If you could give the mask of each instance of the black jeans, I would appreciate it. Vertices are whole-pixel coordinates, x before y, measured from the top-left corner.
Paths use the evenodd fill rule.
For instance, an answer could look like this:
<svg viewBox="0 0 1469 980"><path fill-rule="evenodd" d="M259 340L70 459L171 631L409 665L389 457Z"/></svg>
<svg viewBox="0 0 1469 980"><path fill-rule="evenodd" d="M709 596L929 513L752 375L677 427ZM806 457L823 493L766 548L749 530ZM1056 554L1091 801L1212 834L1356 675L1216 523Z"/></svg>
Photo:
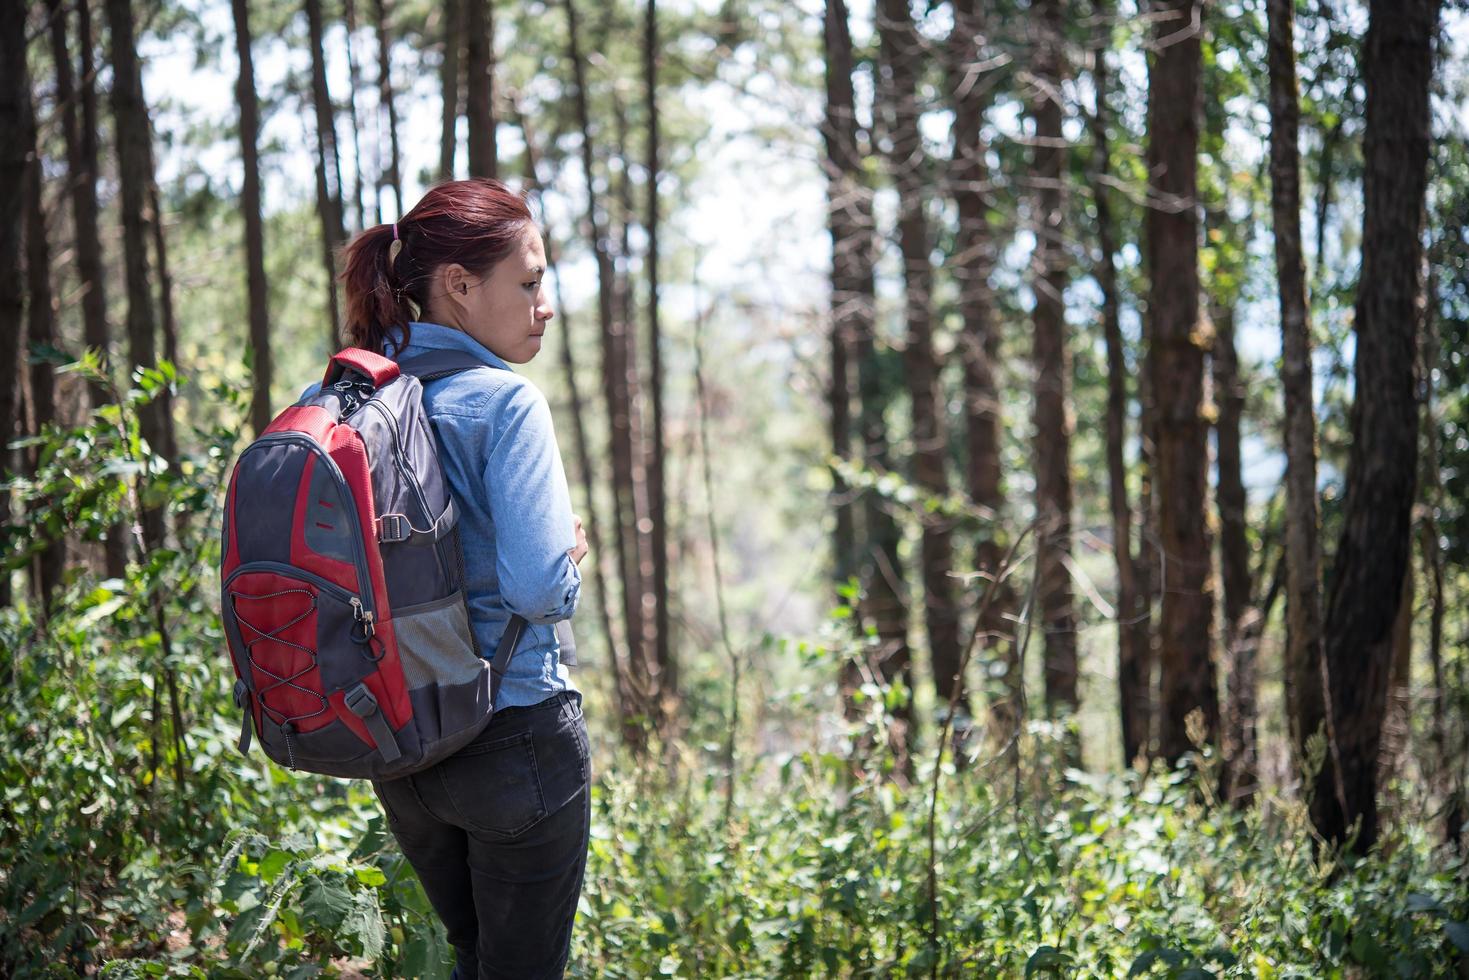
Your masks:
<svg viewBox="0 0 1469 980"><path fill-rule="evenodd" d="M508 708L496 713L484 731L455 755L416 775L373 784L404 856L416 871L428 897L445 924L457 957L455 980L558 978L564 973L589 842L590 798L589 745L578 692L562 692L535 706Z"/></svg>

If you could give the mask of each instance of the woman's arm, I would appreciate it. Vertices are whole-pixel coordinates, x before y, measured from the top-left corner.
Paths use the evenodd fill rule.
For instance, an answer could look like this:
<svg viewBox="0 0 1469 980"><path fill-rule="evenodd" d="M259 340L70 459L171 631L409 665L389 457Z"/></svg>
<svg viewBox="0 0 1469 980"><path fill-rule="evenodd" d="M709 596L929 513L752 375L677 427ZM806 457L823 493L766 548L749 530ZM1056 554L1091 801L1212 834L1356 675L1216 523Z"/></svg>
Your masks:
<svg viewBox="0 0 1469 980"><path fill-rule="evenodd" d="M579 598L581 576L569 552L579 546L564 471L555 438L551 412L543 394L529 382L506 386L498 423L490 435L484 479L496 532L497 570L503 598L510 610L535 623L550 623L571 617Z"/></svg>

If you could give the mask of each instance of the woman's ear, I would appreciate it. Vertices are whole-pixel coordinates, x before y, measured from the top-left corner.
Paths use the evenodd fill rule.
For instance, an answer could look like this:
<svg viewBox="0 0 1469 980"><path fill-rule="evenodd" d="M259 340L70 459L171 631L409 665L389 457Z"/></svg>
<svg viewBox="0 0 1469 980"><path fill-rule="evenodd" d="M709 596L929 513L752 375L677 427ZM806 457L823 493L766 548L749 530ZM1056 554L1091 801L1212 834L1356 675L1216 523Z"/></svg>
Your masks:
<svg viewBox="0 0 1469 980"><path fill-rule="evenodd" d="M460 263L447 263L441 267L437 278L443 298L450 302L454 309L462 312L467 304L467 295L470 276L468 272Z"/></svg>

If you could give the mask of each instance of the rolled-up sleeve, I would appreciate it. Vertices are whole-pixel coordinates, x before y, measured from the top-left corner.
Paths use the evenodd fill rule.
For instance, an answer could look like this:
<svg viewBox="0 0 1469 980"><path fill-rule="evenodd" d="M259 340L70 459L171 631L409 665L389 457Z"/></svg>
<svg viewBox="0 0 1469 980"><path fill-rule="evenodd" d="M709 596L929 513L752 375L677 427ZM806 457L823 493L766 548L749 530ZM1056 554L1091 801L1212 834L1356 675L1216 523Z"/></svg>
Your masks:
<svg viewBox="0 0 1469 980"><path fill-rule="evenodd" d="M543 394L529 382L509 385L500 392L506 401L490 434L484 478L496 535L496 569L506 607L533 623L551 623L572 617L579 597L581 574L567 552L577 544L568 488L555 436L550 409Z"/></svg>

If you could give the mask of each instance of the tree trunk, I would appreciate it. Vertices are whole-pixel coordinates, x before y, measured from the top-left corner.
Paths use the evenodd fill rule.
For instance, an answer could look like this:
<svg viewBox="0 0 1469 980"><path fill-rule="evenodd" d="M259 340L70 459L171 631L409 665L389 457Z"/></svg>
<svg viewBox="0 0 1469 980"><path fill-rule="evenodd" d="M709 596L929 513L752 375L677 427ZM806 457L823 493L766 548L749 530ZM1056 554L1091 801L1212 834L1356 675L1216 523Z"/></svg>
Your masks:
<svg viewBox="0 0 1469 980"><path fill-rule="evenodd" d="M890 376L875 344L875 258L877 244L872 191L867 183L863 148L859 138L852 81L853 53L845 0L830 0L825 9L825 44L827 60L827 127L829 222L833 238L833 295L835 343L845 327L856 367L862 460L867 468L881 473L891 468L883 414L894 395ZM876 632L880 642L869 665L844 669L841 682L849 718L861 713L853 697L863 681L864 669L885 685L898 681L911 688L905 580L897 549L902 535L883 498L869 490L853 522L863 526L852 556L861 587L860 620ZM910 706L905 703L894 708L889 747L900 772L908 771L911 752Z"/></svg>
<svg viewBox="0 0 1469 980"><path fill-rule="evenodd" d="M960 289L959 304L963 322L959 343L963 366L964 417L966 422L965 482L970 500L983 511L989 526L980 531L974 566L983 575L999 575L1005 550L1003 524L1006 503L1002 487L1000 454L1003 435L1000 396L995 376L1000 337L990 280L998 256L988 214L994 201L982 127L992 84L982 76L986 42L984 19L974 0L954 0L954 26L949 40L948 83L954 114L954 153L950 171L951 193L959 213L952 273ZM1014 734L1022 702L1018 649L1011 624L1015 603L1013 589L1002 581L984 611L982 649L988 652L988 671L999 671L998 690L990 694L989 720L993 731L1002 744Z"/></svg>
<svg viewBox="0 0 1469 980"><path fill-rule="evenodd" d="M267 290L264 265L261 188L258 157L259 115L253 71L252 38L248 21L248 0L232 0L239 68L236 91L237 103L240 109L240 133L244 174L241 204L244 210L247 294L252 376L251 425L258 437L271 422L272 359L270 345Z"/></svg>
<svg viewBox="0 0 1469 980"><path fill-rule="evenodd" d="M162 357L176 367L179 363L178 334L173 297L173 282L167 257L166 240L159 190L156 182L152 151L151 134L149 141L148 197L151 217L150 231L157 267L160 336L163 348ZM177 472L178 456L172 392L165 388L157 398L161 404L162 434L159 453L172 469Z"/></svg>
<svg viewBox="0 0 1469 980"><path fill-rule="evenodd" d="M466 22L467 111L468 121L469 175L475 177L497 177L497 158L496 121L494 111L494 29L492 0L465 0L468 7Z"/></svg>
<svg viewBox="0 0 1469 980"><path fill-rule="evenodd" d="M1109 81L1105 41L1092 49L1092 73L1095 104L1091 120L1093 142L1091 187L1096 208L1099 255L1096 277L1102 293L1102 319L1107 369L1106 424L1106 455L1114 556L1117 572L1117 621L1119 710L1124 765L1130 765L1145 752L1148 739L1148 666L1146 634L1139 640L1136 623L1142 613L1132 546L1132 511L1128 496L1125 454L1127 406L1127 369L1123 337L1120 325L1120 300L1117 279L1117 236L1110 191L1110 147L1107 133ZM1112 12L1106 0L1093 0L1096 20L1109 25Z"/></svg>
<svg viewBox="0 0 1469 980"><path fill-rule="evenodd" d="M945 418L933 345L931 237L924 209L931 178L924 160L919 125L918 80L927 55L909 12L907 0L882 0L879 7L880 56L887 83L879 85L891 124L890 169L899 197L898 232L903 260L907 335L902 362L912 407L914 481L927 497L944 500L950 491L945 459ZM927 629L935 684L940 704L954 703L968 713L963 678L959 676L960 646L952 569L951 519L924 511L922 515L921 561Z"/></svg>
<svg viewBox="0 0 1469 980"><path fill-rule="evenodd" d="M0 143L0 473L9 473L15 469L10 443L20 433L20 369L23 341L24 290L21 265L23 217L25 213L25 185L28 151L27 141L13 136L26 132L29 116L30 89L26 64L26 5L21 3L0 4L0 131L13 137ZM0 606L9 606L13 598L10 571L0 569ZM11 494L0 492L0 521L8 525L12 517Z"/></svg>
<svg viewBox="0 0 1469 980"><path fill-rule="evenodd" d="M593 475L595 471L586 429L584 400L579 385L571 329L566 317L567 306L562 295L558 262L559 250L550 234L545 233L548 270L555 280L557 306L561 311L561 362L566 381L573 425L573 437L582 491L585 498L584 524L591 558L598 620L607 646L620 725L626 731L630 722L640 711L638 696L632 686L624 639L616 635L610 609L607 552L602 546L601 530L603 526L598 516ZM540 159L535 135L524 114L516 110L515 117L522 133L526 149L527 179L532 187L542 190L550 186L550 182L540 176Z"/></svg>
<svg viewBox="0 0 1469 980"><path fill-rule="evenodd" d="M150 277L148 219L159 220L149 207L148 189L152 179L147 109L143 97L130 4L125 0L107 0L105 7L109 23L113 83L111 96L116 134L128 310L127 327L130 360L134 368L155 365L157 321ZM155 453L167 453L167 400L159 397L141 408L139 422L142 433ZM164 515L158 507L148 507L142 512L143 546L150 551L162 546L164 538Z"/></svg>
<svg viewBox="0 0 1469 980"><path fill-rule="evenodd" d="M1045 706L1049 717L1074 713L1079 705L1076 624L1070 573L1072 490L1070 471L1071 422L1069 404L1071 362L1066 342L1063 304L1068 262L1064 247L1063 162L1067 151L1062 131L1062 18L1059 0L1037 0L1031 23L1038 33L1033 47L1035 144L1031 169L1035 188L1036 244L1031 266L1031 284L1034 297L1032 354L1034 366L1033 452L1036 484L1035 509L1038 530L1037 597L1044 640Z"/></svg>
<svg viewBox="0 0 1469 980"><path fill-rule="evenodd" d="M614 309L614 270L594 183L594 150L575 0L565 0L568 22L568 57L573 69L575 110L582 137L582 167L587 180L587 236L593 244L598 271L598 309L603 353L602 380L610 427L609 446L612 463L615 543L623 592L624 635L630 647L626 656L634 689L640 694L639 712L646 721L654 721L658 697L658 682L649 653L642 645L643 629L641 599L643 592L638 572L633 501L633 478L634 460L627 387L626 324L619 321ZM635 750L643 749L645 736L635 718L624 730L624 737Z"/></svg>
<svg viewBox="0 0 1469 980"><path fill-rule="evenodd" d="M444 24L443 49L440 78L442 103L439 180L453 180L457 143L457 124L459 113L460 73L460 53L463 46L464 13L462 0L444 0L443 9Z"/></svg>
<svg viewBox="0 0 1469 980"><path fill-rule="evenodd" d="M1199 320L1198 223L1196 203L1201 67L1199 0L1166 0L1157 4L1156 39L1160 42L1149 70L1149 121L1148 160L1151 182L1147 229L1153 315L1153 387L1156 411L1160 532L1165 588L1162 599L1160 752L1169 762L1176 762L1193 747L1185 726L1191 712L1201 711L1205 741L1218 745L1219 707L1211 651L1213 596L1207 486L1208 424L1202 405L1204 354L1207 344Z"/></svg>
<svg viewBox="0 0 1469 980"><path fill-rule="evenodd" d="M1416 480L1418 410L1415 388L1416 307L1422 252L1419 234L1430 136L1429 89L1432 72L1431 47L1439 16L1439 0L1373 0L1364 50L1366 113L1362 264L1355 314L1354 399L1342 526L1326 608L1324 651L1331 753L1318 779L1312 810L1313 821L1323 837L1340 843L1359 824L1354 848L1365 853L1377 840L1376 765L1392 655L1392 630L1409 554L1410 515Z"/></svg>
<svg viewBox="0 0 1469 980"><path fill-rule="evenodd" d="M66 12L61 0L48 0L57 102L61 109L68 164L68 184L71 196L76 258L76 274L79 282L84 344L98 353L104 370L109 366L110 331L107 318L105 279L98 225L99 208L96 187L98 148L94 57L88 0L78 0L78 44L81 60L80 83L73 85L71 54L68 49ZM126 538L121 524L110 527L103 545L105 573L111 578L121 578L126 572ZM88 385L92 407L98 407L112 399L108 385L99 382ZM80 104L81 119L76 116Z"/></svg>
<svg viewBox="0 0 1469 980"><path fill-rule="evenodd" d="M346 31L345 50L348 63L349 87L347 106L352 136L353 158L353 181L351 206L355 214L357 231L362 231L366 226L366 213L363 201L364 180L360 122L356 99L361 86L361 77L353 40L357 32L355 0L343 0L343 12ZM374 193L375 215L380 219L381 212L379 196Z"/></svg>
<svg viewBox="0 0 1469 980"><path fill-rule="evenodd" d="M860 291L863 261L856 197L862 193L858 181L861 166L852 78L852 55L845 0L831 0L824 8L825 95L826 99L823 135L826 154L823 164L827 179L827 223L832 242L829 415L832 454L843 461L853 459L851 404L851 363L855 333L860 329L856 321L869 314ZM851 489L840 472L834 469L832 495L835 517L832 557L833 600L839 605L846 602L840 590L856 572L856 509ZM848 672L843 681L844 691L850 696L856 679Z"/></svg>
<svg viewBox="0 0 1469 980"><path fill-rule="evenodd" d="M648 300L651 400L653 417L649 441L648 496L652 523L651 540L653 567L652 591L655 602L655 659L668 695L677 690L677 665L672 654L669 597L669 565L666 509L664 391L661 330L659 315L659 224L658 181L660 170L660 137L657 91L657 60L659 49L655 0L647 0L644 57L648 119L647 175L647 251L644 263L648 277Z"/></svg>
<svg viewBox="0 0 1469 980"><path fill-rule="evenodd" d="M1241 423L1245 401L1244 385L1239 375L1235 338L1234 297L1220 296L1217 285L1211 297L1214 307L1211 319L1215 329L1212 368L1217 415L1215 424L1217 463L1216 505L1219 517L1225 663L1227 668L1226 721L1226 753L1230 799L1242 804L1251 799L1258 784L1258 751L1255 737L1258 676L1256 668L1258 631L1251 628L1259 614L1252 608L1253 588L1247 528L1247 496L1242 477ZM1228 238L1239 233L1228 227L1224 234Z"/></svg>
<svg viewBox="0 0 1469 980"><path fill-rule="evenodd" d="M46 209L43 197L42 162L38 146L34 109L27 92L27 132L24 142L30 146L30 160L25 173L25 212L27 315L27 341L30 349L35 351L56 347L55 314L51 281L51 257L46 225ZM58 536L52 539L49 529L32 521L33 532L40 541L41 549L32 559L32 590L44 620L62 576L66 560L65 540ZM29 385L33 431L38 434L48 425L56 421L54 363L47 359L33 361L29 368ZM27 470L34 472L40 456L38 447L23 451Z"/></svg>
<svg viewBox="0 0 1469 980"><path fill-rule="evenodd" d="M620 243L614 262L614 315L619 325L614 353L617 361L615 383L619 386L618 402L626 406L626 436L630 444L630 498L629 553L636 566L633 581L637 584L639 616L642 631L638 647L649 661L651 676L657 679L658 696L653 721L661 731L664 726L664 708L671 710L677 705L672 696L674 678L664 675L657 659L657 622L653 589L654 571L649 480L650 444L645 434L641 377L639 372L638 335L631 265L631 231L637 214L630 168L630 126L624 102L615 85L610 93L616 144L608 152L621 163L615 184L619 233L607 237ZM605 35L616 7L604 6L598 50L605 50Z"/></svg>
<svg viewBox="0 0 1469 980"><path fill-rule="evenodd" d="M395 204L395 215L401 217L404 212L397 115L394 92L391 80L391 35L388 28L388 13L385 0L374 0L379 68L379 94L380 104L387 111L390 157L386 175L387 183L393 192Z"/></svg>
<svg viewBox="0 0 1469 980"><path fill-rule="evenodd" d="M1271 0L1268 7L1271 134L1270 159L1274 243L1282 333L1281 381L1284 399L1284 442L1286 458L1285 552L1287 561L1285 680L1288 722L1298 766L1305 759L1306 740L1325 726L1325 699L1321 669L1322 645L1319 521L1317 507L1315 430L1310 331L1300 233L1299 106L1295 67L1293 0Z"/></svg>
<svg viewBox="0 0 1469 980"><path fill-rule="evenodd" d="M322 229L323 260L327 278L328 311L330 320L328 338L330 350L334 353L342 344L341 321L336 284L336 255L345 240L342 217L340 164L336 145L335 116L326 75L321 0L305 0L312 62L312 96L316 126L316 176L318 208Z"/></svg>

